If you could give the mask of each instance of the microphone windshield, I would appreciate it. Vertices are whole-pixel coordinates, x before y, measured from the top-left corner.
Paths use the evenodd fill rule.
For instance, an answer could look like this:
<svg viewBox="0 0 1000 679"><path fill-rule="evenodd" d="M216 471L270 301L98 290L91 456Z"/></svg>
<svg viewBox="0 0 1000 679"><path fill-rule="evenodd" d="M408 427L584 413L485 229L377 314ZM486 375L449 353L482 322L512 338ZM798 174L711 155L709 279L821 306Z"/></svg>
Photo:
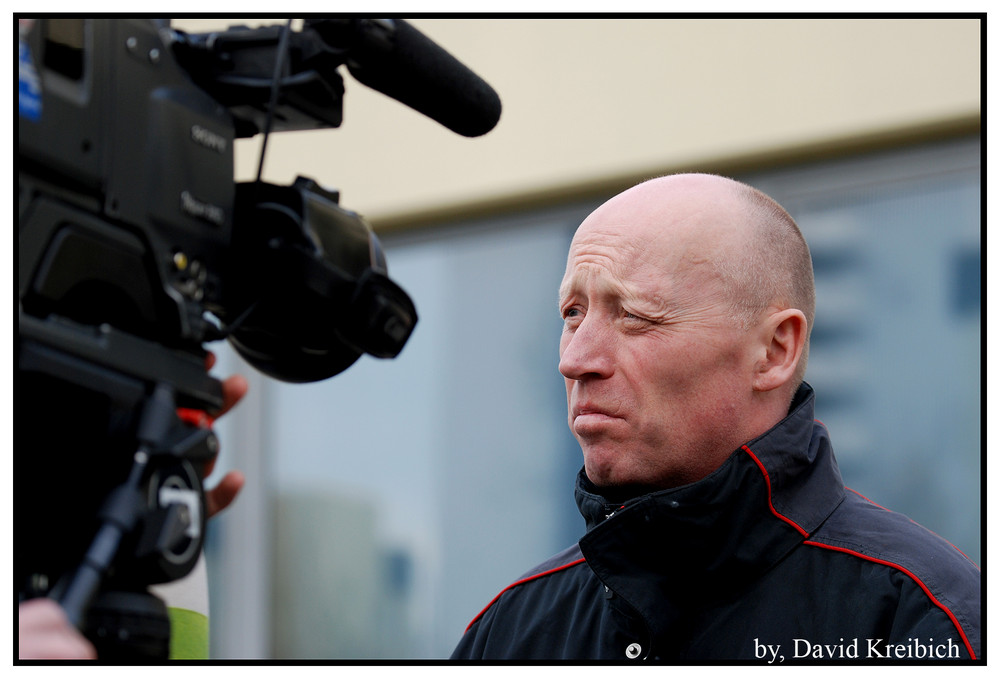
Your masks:
<svg viewBox="0 0 1000 679"><path fill-rule="evenodd" d="M350 72L360 82L428 116L456 133L469 137L480 136L492 130L500 119L501 103L498 95L486 82L429 38L403 20L361 20L359 24L360 38L347 65Z"/></svg>

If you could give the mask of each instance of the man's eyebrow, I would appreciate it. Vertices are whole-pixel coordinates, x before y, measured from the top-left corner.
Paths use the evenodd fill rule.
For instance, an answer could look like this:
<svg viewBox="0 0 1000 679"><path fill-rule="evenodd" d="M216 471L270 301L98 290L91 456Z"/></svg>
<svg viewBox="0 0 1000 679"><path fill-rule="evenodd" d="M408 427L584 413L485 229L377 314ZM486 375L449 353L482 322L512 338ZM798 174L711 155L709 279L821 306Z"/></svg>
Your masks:
<svg viewBox="0 0 1000 679"><path fill-rule="evenodd" d="M594 283L595 291L598 296L605 295L619 297L644 306L653 305L663 302L661 295L650 295L616 278L601 275L597 277ZM574 272L569 278L562 281L558 291L558 302L562 305L567 299L579 294L587 295L579 289L582 285L581 281L590 277L584 272Z"/></svg>
<svg viewBox="0 0 1000 679"><path fill-rule="evenodd" d="M557 291L557 299L560 304L573 293L574 284L573 280L563 280L560 285Z"/></svg>
<svg viewBox="0 0 1000 679"><path fill-rule="evenodd" d="M560 302L573 295L579 293L592 274L584 270L577 269L572 273L570 277L563 280L560 285L558 292ZM618 286L607 281L604 276L598 276L597 281L598 291L602 293L612 290L617 290Z"/></svg>
<svg viewBox="0 0 1000 679"><path fill-rule="evenodd" d="M563 302L568 297L572 295L579 284L579 280L581 276L579 270L575 270L570 276L564 278L560 283L557 293L559 303Z"/></svg>

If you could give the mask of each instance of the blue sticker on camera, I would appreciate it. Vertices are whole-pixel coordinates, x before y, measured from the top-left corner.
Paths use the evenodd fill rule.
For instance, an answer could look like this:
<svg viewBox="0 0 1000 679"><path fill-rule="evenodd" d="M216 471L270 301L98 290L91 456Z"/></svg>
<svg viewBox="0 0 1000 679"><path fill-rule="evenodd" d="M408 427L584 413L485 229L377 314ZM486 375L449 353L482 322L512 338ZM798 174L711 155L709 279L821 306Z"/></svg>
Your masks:
<svg viewBox="0 0 1000 679"><path fill-rule="evenodd" d="M21 117L34 121L39 121L42 112L41 81L37 70L34 65L29 47L23 40L19 40L18 59L18 97L19 113Z"/></svg>

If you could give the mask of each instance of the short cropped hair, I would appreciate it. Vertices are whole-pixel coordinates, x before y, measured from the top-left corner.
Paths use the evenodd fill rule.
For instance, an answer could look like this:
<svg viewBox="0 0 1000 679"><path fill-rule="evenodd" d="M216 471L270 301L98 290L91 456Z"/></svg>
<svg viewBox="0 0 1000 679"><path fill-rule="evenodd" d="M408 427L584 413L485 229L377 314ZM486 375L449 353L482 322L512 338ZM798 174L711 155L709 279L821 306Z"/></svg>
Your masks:
<svg viewBox="0 0 1000 679"><path fill-rule="evenodd" d="M770 197L756 188L737 182L735 188L737 196L744 206L748 229L747 238L737 256L719 258L713 264L727 289L734 320L746 329L752 326L766 308L773 305L783 309L795 308L803 312L807 321L807 338L796 374L795 387L804 379L808 355L809 339L815 316L815 287L811 255L807 244L796 222L783 207Z"/></svg>

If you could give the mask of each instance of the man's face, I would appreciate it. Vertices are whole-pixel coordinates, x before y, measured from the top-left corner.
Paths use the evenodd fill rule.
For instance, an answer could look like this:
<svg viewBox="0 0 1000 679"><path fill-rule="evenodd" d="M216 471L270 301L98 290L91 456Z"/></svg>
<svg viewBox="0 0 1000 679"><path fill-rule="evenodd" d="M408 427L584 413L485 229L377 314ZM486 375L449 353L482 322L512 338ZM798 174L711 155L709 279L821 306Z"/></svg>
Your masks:
<svg viewBox="0 0 1000 679"><path fill-rule="evenodd" d="M698 480L715 469L742 443L745 415L751 394L752 335L733 323L723 288L704 260L720 253L725 234L703 222L705 214L675 219L674 214L637 209L641 202L611 201L586 219L573 241L560 291L560 310L565 322L560 344L560 370L566 381L570 427L582 447L587 475L597 486L673 487Z"/></svg>

